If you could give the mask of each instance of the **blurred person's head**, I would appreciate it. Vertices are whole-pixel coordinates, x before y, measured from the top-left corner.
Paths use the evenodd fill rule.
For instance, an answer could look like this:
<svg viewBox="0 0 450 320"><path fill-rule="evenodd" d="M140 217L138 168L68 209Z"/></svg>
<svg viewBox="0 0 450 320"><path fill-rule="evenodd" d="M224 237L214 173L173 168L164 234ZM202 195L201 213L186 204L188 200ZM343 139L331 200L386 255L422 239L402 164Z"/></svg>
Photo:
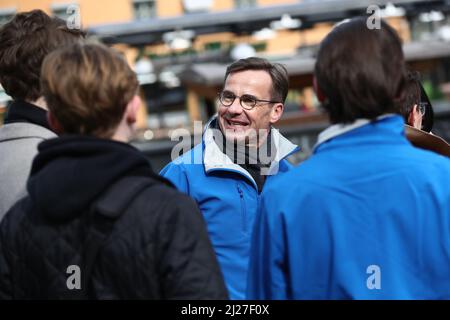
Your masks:
<svg viewBox="0 0 450 320"><path fill-rule="evenodd" d="M57 133L90 135L96 137L124 141L128 141L134 132L134 125L141 99L137 96L138 82L135 74L124 59L119 53L100 44L76 44L50 53L43 62L41 77L41 83L43 94L48 106L49 112L48 116L50 125Z"/></svg>
<svg viewBox="0 0 450 320"><path fill-rule="evenodd" d="M245 59L242 59L235 62L228 67L225 75L224 86L219 99L220 103L218 113L219 125L227 140L243 143L253 146L260 146L267 136L271 126L279 120L282 115L289 86L288 73L283 65L276 63L271 63L265 59L253 57Z"/></svg>
<svg viewBox="0 0 450 320"><path fill-rule="evenodd" d="M422 119L422 130L431 133L432 127L433 129L434 119L434 113L432 105L430 100L422 84L419 81L420 91L420 101L425 107L425 113Z"/></svg>
<svg viewBox="0 0 450 320"><path fill-rule="evenodd" d="M315 86L318 97L329 115L331 123L350 123L358 119L363 118L372 120L383 114L398 112L398 102L402 96L405 80L405 63L400 39L394 30L382 20L380 29L369 29L366 24L366 18L354 18L335 27L321 43L315 68Z"/></svg>
<svg viewBox="0 0 450 320"><path fill-rule="evenodd" d="M36 102L41 96L40 83L39 79L42 62L46 55L50 52L58 48L78 42L84 38L84 34L82 31L68 28L64 20L54 17L50 17L41 10L34 10L29 12L19 13L9 22L0 28L0 82L6 93L16 100L24 100L30 102Z"/></svg>
<svg viewBox="0 0 450 320"><path fill-rule="evenodd" d="M426 111L426 106L421 102L421 98L420 77L419 73L414 71L408 71L406 80L405 85L404 97L402 105L400 111L403 116L405 120L405 123L418 129L422 129L422 121Z"/></svg>

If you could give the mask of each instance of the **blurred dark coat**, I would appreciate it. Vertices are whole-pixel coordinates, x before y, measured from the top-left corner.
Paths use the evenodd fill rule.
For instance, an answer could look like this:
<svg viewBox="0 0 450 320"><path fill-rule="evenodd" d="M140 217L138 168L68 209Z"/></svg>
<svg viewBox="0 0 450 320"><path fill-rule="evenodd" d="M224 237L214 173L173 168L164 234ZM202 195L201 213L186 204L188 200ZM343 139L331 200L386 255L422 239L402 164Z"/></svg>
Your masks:
<svg viewBox="0 0 450 320"><path fill-rule="evenodd" d="M227 298L227 293L215 255L209 240L204 221L194 201L174 189L169 182L153 173L146 158L133 147L119 142L79 136L51 139L39 145L39 154L33 163L31 175L27 187L29 196L18 202L6 215L0 226L0 298L9 299L221 299ZM82 279L87 280L79 291L68 285L71 275L70 266L80 266ZM97 244L98 252L93 261L88 255ZM87 261L95 262L90 273ZM140 185L137 180L145 182Z"/></svg>

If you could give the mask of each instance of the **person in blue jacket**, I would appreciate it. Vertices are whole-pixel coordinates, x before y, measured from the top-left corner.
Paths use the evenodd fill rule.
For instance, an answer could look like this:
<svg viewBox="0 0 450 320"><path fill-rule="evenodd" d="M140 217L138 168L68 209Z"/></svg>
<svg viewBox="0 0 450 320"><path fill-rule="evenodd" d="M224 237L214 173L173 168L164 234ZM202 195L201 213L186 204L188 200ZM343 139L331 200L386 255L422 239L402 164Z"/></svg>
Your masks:
<svg viewBox="0 0 450 320"><path fill-rule="evenodd" d="M249 270L248 299L450 299L450 160L434 153L413 147L405 136L402 116L396 114L403 94L405 81L405 65L401 43L395 31L382 20L379 29L368 29L365 18L355 18L334 28L321 43L315 68L315 85L317 93L333 125L320 134L312 156L292 170L271 180L263 191L260 208L255 224Z"/></svg>
<svg viewBox="0 0 450 320"><path fill-rule="evenodd" d="M207 224L208 232L217 256L231 299L245 299L251 236L260 194L266 182L278 173L285 172L292 167L285 158L299 149L272 127L280 118L283 112L284 104L288 91L288 75L286 69L280 64L273 64L264 59L253 57L236 61L227 68L223 90L219 95L219 104L218 114L209 121L203 133L202 142L189 151L169 164L161 171L161 175L173 182L181 190L196 200Z"/></svg>

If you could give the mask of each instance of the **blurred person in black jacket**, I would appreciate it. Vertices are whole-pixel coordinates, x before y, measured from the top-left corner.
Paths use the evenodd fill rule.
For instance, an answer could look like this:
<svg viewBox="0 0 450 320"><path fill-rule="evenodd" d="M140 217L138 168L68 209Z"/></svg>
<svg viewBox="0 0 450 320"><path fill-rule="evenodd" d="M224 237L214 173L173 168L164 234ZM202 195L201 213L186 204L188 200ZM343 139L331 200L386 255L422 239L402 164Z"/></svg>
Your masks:
<svg viewBox="0 0 450 320"><path fill-rule="evenodd" d="M405 122L405 130L408 140L417 147L435 152L445 156L450 157L450 145L443 139L431 133L434 120L434 112L430 101L420 81L420 76L418 72L412 71L408 71L405 87L405 96L400 111L404 118Z"/></svg>
<svg viewBox="0 0 450 320"><path fill-rule="evenodd" d="M220 270L210 243L202 217L194 201L175 190L168 181L153 173L147 160L138 150L126 143L132 136L140 101L137 95L138 82L134 73L119 54L101 45L91 44L79 44L50 53L43 63L41 84L49 109L49 124L61 137L40 143L38 156L34 160L27 186L28 196L17 202L6 215L0 227L0 298L7 299L226 299L227 293Z"/></svg>

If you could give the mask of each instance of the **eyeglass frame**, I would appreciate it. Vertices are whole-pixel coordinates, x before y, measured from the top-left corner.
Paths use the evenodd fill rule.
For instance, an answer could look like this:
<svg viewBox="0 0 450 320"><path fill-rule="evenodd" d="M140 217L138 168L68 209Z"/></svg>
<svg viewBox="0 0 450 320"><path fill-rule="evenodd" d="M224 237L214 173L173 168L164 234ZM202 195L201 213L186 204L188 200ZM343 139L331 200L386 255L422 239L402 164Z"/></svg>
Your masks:
<svg viewBox="0 0 450 320"><path fill-rule="evenodd" d="M249 110L253 110L254 108L258 106L258 103L263 103L267 104L272 103L282 103L278 101L272 101L268 100L258 99L254 96L249 94L246 94L239 96L236 95L230 91L222 91L217 94L219 100L222 105L228 108L229 107L233 104L236 98L239 98L239 102L242 108L249 111ZM232 94L234 97L231 103L227 104L223 103L222 98L222 96L224 92L228 92ZM242 102L242 97L248 97L253 99L255 104L251 107L244 106Z"/></svg>
<svg viewBox="0 0 450 320"><path fill-rule="evenodd" d="M427 106L430 105L426 102L419 102L417 105L417 109L422 116L424 116L426 112ZM422 111L423 109L423 113Z"/></svg>

